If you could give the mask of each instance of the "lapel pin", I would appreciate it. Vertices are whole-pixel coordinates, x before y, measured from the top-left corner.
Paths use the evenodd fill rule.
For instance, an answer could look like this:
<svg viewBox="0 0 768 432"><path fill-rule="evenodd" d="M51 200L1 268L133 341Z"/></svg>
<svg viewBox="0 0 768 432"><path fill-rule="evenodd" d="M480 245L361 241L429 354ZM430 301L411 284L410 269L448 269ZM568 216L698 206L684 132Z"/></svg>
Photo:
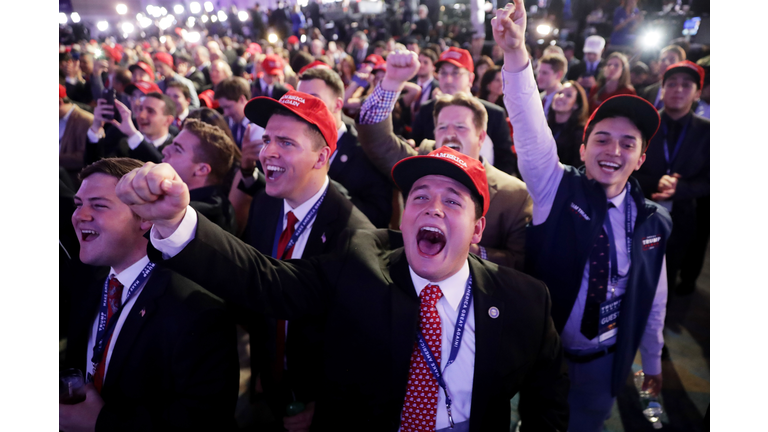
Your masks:
<svg viewBox="0 0 768 432"><path fill-rule="evenodd" d="M499 309L495 307L491 307L488 311L489 315L492 319L494 319L498 318L500 314Z"/></svg>
<svg viewBox="0 0 768 432"><path fill-rule="evenodd" d="M322 244L323 243L327 242L326 241L326 236L324 232L321 237Z"/></svg>
<svg viewBox="0 0 768 432"><path fill-rule="evenodd" d="M344 154L340 156L340 161L343 163L347 162L348 158L349 157L345 154Z"/></svg>
<svg viewBox="0 0 768 432"><path fill-rule="evenodd" d="M140 314L143 318L146 312L145 308L144 310L143 308L140 312Z"/></svg>

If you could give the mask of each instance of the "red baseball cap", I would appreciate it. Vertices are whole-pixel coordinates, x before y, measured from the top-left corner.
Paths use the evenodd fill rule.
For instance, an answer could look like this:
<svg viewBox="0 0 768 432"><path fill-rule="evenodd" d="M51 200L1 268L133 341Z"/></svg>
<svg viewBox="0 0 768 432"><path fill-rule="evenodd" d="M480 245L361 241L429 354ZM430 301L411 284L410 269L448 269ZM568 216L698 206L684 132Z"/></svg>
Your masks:
<svg viewBox="0 0 768 432"><path fill-rule="evenodd" d="M121 51L106 44L102 44L102 48L103 52L111 58L117 63L121 61L123 55Z"/></svg>
<svg viewBox="0 0 768 432"><path fill-rule="evenodd" d="M126 86L125 90L126 94L131 95L137 88L145 95L153 92L162 93L159 87L153 82L139 81L141 82L133 82L127 86Z"/></svg>
<svg viewBox="0 0 768 432"><path fill-rule="evenodd" d="M268 121L275 109L282 108L289 110L307 122L318 127L321 133L331 150L331 154L335 153L338 136L338 131L335 120L330 111L322 100L309 94L291 90L281 97L279 101L269 97L262 96L251 99L246 105L244 111L248 119L259 126L266 128Z"/></svg>
<svg viewBox="0 0 768 432"><path fill-rule="evenodd" d="M262 49L260 45L257 43L253 42L251 43L250 43L248 47L247 52L251 53L252 55L258 53L262 53Z"/></svg>
<svg viewBox="0 0 768 432"><path fill-rule="evenodd" d="M64 86L60 84L59 87L59 98L62 99L67 97L67 95L66 90Z"/></svg>
<svg viewBox="0 0 768 432"><path fill-rule="evenodd" d="M154 73L151 67L146 63L142 61L140 61L135 64L129 66L129 70L132 74L137 68L142 70L147 73L150 77L151 82L152 81L156 80L155 79Z"/></svg>
<svg viewBox="0 0 768 432"><path fill-rule="evenodd" d="M211 88L200 93L198 96L200 100L203 105L209 107L207 108L216 109L220 107L218 101L213 98L214 92Z"/></svg>
<svg viewBox="0 0 768 432"><path fill-rule="evenodd" d="M283 63L282 58L274 54L267 54L262 62L261 67L265 74L272 75L283 74Z"/></svg>
<svg viewBox="0 0 768 432"><path fill-rule="evenodd" d="M168 53L164 52L159 52L155 53L155 55L156 60L169 66L175 70L174 65L174 61L172 55Z"/></svg>
<svg viewBox="0 0 768 432"><path fill-rule="evenodd" d="M371 54L367 56L363 62L364 63L371 63L375 66L382 62L386 62L382 56L375 54Z"/></svg>
<svg viewBox="0 0 768 432"><path fill-rule="evenodd" d="M324 68L331 69L331 67L322 61L316 60L311 63L301 68L298 74L299 75L303 74L306 71L313 68Z"/></svg>
<svg viewBox="0 0 768 432"><path fill-rule="evenodd" d="M442 52L435 66L438 70L443 62L447 62L461 68L466 68L469 72L474 73L474 65L472 57L469 51L464 49L453 47L451 47L447 50Z"/></svg>
<svg viewBox="0 0 768 432"><path fill-rule="evenodd" d="M676 73L686 73L690 75L701 90L704 86L705 74L705 70L700 66L688 60L685 60L669 66L664 73L662 84L666 81L669 76Z"/></svg>
<svg viewBox="0 0 768 432"><path fill-rule="evenodd" d="M479 198L483 208L482 215L487 214L490 198L486 172L482 163L478 160L447 147L443 146L425 155L408 157L396 163L392 169L391 174L396 186L407 195L414 183L419 179L428 175L442 175L455 180L467 187L473 195Z"/></svg>
<svg viewBox="0 0 768 432"><path fill-rule="evenodd" d="M658 112L654 106L649 102L642 98L634 95L618 95L607 99L594 111L585 126L582 140L586 143L586 132L592 122L596 123L606 118L619 116L628 118L640 131L644 139L650 142L660 126L660 117Z"/></svg>
<svg viewBox="0 0 768 432"><path fill-rule="evenodd" d="M377 64L373 67L372 72L382 71L386 72L387 70L387 65L386 61L384 61Z"/></svg>
<svg viewBox="0 0 768 432"><path fill-rule="evenodd" d="M288 44L295 44L299 43L299 40L297 36L293 35L289 37L288 38L287 40Z"/></svg>

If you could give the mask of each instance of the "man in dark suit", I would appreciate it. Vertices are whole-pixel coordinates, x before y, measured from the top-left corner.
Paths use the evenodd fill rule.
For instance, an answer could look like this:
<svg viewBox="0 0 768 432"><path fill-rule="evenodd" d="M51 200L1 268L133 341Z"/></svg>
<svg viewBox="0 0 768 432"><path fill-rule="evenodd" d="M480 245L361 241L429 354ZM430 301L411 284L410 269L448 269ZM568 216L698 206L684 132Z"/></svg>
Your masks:
<svg viewBox="0 0 768 432"><path fill-rule="evenodd" d="M183 53L178 53L174 56L176 63L176 68L178 73L192 82L198 94L207 89L207 85L205 76L202 71L198 70L195 66L193 61L189 54Z"/></svg>
<svg viewBox="0 0 768 432"><path fill-rule="evenodd" d="M344 90L343 83L338 74L328 68L317 67L306 70L299 78L298 90L320 98L326 105L333 116L338 133L336 150L331 156L331 161L328 176L346 188L354 205L378 228L388 228L392 213L392 186L386 176L378 171L365 154L358 140L354 122L346 122L341 118Z"/></svg>
<svg viewBox="0 0 768 432"><path fill-rule="evenodd" d="M138 106L136 120L137 128L133 121L132 110L119 101L115 101L114 108L103 99L99 99L94 114L94 122L87 132L88 140L85 159L88 164L105 157L131 157L143 161L162 162L162 149L174 140L170 128L176 116L176 106L172 99L162 94L154 83L138 82L127 87L133 96L134 107ZM112 121L104 118L104 114L116 117ZM109 131L105 133L104 126L108 121L110 126ZM115 112L115 107L120 120L118 122Z"/></svg>
<svg viewBox="0 0 768 432"><path fill-rule="evenodd" d="M480 154L495 167L511 175L517 175L517 162L516 157L512 152L512 140L507 122L507 117L503 108L483 100L479 100L486 109L488 116L487 142L484 143ZM452 47L442 53L436 65L438 69L438 77L441 93L451 95L459 92L464 92L471 95L471 86L474 79L474 65L471 55L468 50ZM421 106L419 113L415 118L413 126L412 137L417 144L426 139L435 139L434 133L435 127L433 114L435 99Z"/></svg>
<svg viewBox="0 0 768 432"><path fill-rule="evenodd" d="M152 224L141 219L115 196L115 186L122 175L141 165L139 160L121 158L103 160L86 167L81 174L82 184L74 198L76 208L71 218L80 244L79 256L83 262L99 268L98 277L91 281L81 280L80 286L72 292L72 310L65 365L85 371L88 383L85 390L86 400L73 405L59 404L59 430L223 430L232 429L238 389L238 367L234 326L227 317L221 301L194 283L167 269L155 268L146 255L147 239L143 236Z"/></svg>
<svg viewBox="0 0 768 432"><path fill-rule="evenodd" d="M247 103L251 98L251 90L248 82L244 78L235 76L224 79L214 87L214 98L218 103L223 112L233 137L238 148L242 148L242 144L246 129L250 123L249 119L245 115L244 109Z"/></svg>
<svg viewBox="0 0 768 432"><path fill-rule="evenodd" d="M670 45L665 47L660 51L659 64L659 69L663 75L670 66L686 60L686 54L684 49L677 45ZM663 78L657 82L646 87L643 90L639 95L651 103L659 110L663 108L664 104L662 98L662 84Z"/></svg>
<svg viewBox="0 0 768 432"><path fill-rule="evenodd" d="M362 107L358 127L362 148L381 172L389 172L397 162L409 156L431 153L435 148L450 147L484 163L490 201L484 238L477 244L471 247L470 251L497 264L520 270L523 266L525 246L525 227L530 220L532 204L524 183L517 178L503 172L489 164L485 158L481 158L481 147L484 140L489 119L484 107L478 99L460 91L452 96L445 95L438 98L433 108L438 120L434 133L437 140L422 140L416 150L393 133L391 116L392 106L377 101L394 101L398 92L420 65L413 52L395 52L388 57L387 74L382 82Z"/></svg>
<svg viewBox="0 0 768 432"><path fill-rule="evenodd" d="M602 54L606 43L603 37L596 35L591 35L585 41L583 50L584 56L583 61L579 63L572 68L570 66L566 75L567 79L576 81L587 91L593 87L600 72L604 64L602 58Z"/></svg>
<svg viewBox="0 0 768 432"><path fill-rule="evenodd" d="M209 50L205 46L201 45L196 47L192 50L192 58L194 63L195 69L201 71L205 79L205 86L200 90L203 91L210 89L212 85L210 74L211 60Z"/></svg>
<svg viewBox="0 0 768 432"><path fill-rule="evenodd" d="M704 78L704 69L688 60L672 65L666 70L662 82L662 100L664 107L660 112L662 122L659 132L651 142L645 162L635 175L647 198L654 200L670 211L674 228L667 247L667 278L670 286L675 287L678 270L693 244L697 230L697 199L708 198L710 194L710 124L708 120L693 113L692 105L700 96ZM681 293L691 293L695 288L695 281L682 288Z"/></svg>
<svg viewBox="0 0 768 432"><path fill-rule="evenodd" d="M274 54L267 54L261 64L261 68L263 75L258 79L254 81L251 91L252 97L263 96L267 96L279 100L284 94L288 92L288 88L283 85L284 77L284 64L282 58Z"/></svg>
<svg viewBox="0 0 768 432"><path fill-rule="evenodd" d="M415 431L414 416L422 416L425 430L445 429L455 423L458 431L508 431L510 427L510 398L520 391L536 402L523 420L527 427L539 431L564 430L568 416L564 399L568 386L559 341L548 313L549 303L546 286L521 273L489 263L469 254L469 246L481 240L489 198L482 163L446 147L427 155L401 160L392 175L407 196L401 234L393 231L346 231L335 254L304 260L278 261L265 256L225 234L187 207L187 189L169 166L148 164L124 177L117 189L122 200L153 219L152 243L169 259L164 261L159 250L149 252L167 267L178 268L204 285L211 284L223 296L248 308L290 320L317 313L327 317L323 354L324 376L333 380L324 382L316 406L313 428L357 431L363 423L368 431ZM269 120L265 137L279 137L279 128ZM214 273L200 268L203 261L220 270ZM301 111L311 96L306 96L296 109ZM436 366L430 373L426 358Z"/></svg>
<svg viewBox="0 0 768 432"><path fill-rule="evenodd" d="M163 162L171 165L190 189L191 206L223 229L233 234L236 232L236 227L234 210L228 198L228 192L224 182L235 163L239 163L240 151L226 134L218 128L196 119L190 119L184 123L184 129L174 138L173 143L163 149Z"/></svg>
<svg viewBox="0 0 768 432"><path fill-rule="evenodd" d="M438 60L437 54L429 47L417 52L420 66L415 77L410 81L417 84L421 87L422 94L414 104L413 110L414 114L418 114L420 107L434 98L435 90L439 89L439 83L435 77L435 64Z"/></svg>

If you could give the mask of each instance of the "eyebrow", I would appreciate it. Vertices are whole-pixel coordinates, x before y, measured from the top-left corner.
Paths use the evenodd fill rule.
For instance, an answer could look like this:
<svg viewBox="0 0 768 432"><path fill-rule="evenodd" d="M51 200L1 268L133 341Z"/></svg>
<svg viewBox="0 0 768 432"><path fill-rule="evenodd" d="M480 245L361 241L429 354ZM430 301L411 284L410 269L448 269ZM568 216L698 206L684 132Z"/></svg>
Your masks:
<svg viewBox="0 0 768 432"><path fill-rule="evenodd" d="M283 136L277 135L273 137L265 133L263 136L263 138L270 139L270 138L274 138L278 139L282 141L286 141L298 142L298 140L294 138L286 136Z"/></svg>
<svg viewBox="0 0 768 432"><path fill-rule="evenodd" d="M632 135L626 134L621 136L623 137L622 138L635 140L636 141L637 139L638 138ZM594 135L604 135L608 136L612 135L609 132L605 131L599 131L594 133L596 134Z"/></svg>
<svg viewBox="0 0 768 432"><path fill-rule="evenodd" d="M91 202L98 201L102 201L111 202L113 201L109 199L104 197L91 197L86 199L88 200L87 201ZM82 201L84 200L76 195L72 198L77 201Z"/></svg>

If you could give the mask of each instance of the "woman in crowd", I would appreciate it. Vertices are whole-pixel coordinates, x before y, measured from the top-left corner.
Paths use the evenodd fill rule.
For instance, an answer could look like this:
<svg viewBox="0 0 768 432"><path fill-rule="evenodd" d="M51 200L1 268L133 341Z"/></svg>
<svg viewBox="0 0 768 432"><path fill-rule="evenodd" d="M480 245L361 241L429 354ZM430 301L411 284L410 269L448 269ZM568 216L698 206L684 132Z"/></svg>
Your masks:
<svg viewBox="0 0 768 432"><path fill-rule="evenodd" d="M608 56L607 60L596 83L589 92L589 109L590 115L604 101L613 96L625 94L628 95L634 95L637 93L631 83L629 63L627 57L623 54L619 52L614 52Z"/></svg>
<svg viewBox="0 0 768 432"><path fill-rule="evenodd" d="M338 72L346 89L349 86L356 71L355 61L351 56L347 55L342 58L338 65Z"/></svg>
<svg viewBox="0 0 768 432"><path fill-rule="evenodd" d="M481 81L477 98L479 98L498 105L504 108L503 97L503 86L501 74L501 66L494 66L486 71Z"/></svg>
<svg viewBox="0 0 768 432"><path fill-rule="evenodd" d="M484 75L488 70L494 66L494 64L490 57L483 55L480 59L475 65L475 78L471 89L473 96L478 96L482 79Z"/></svg>
<svg viewBox="0 0 768 432"><path fill-rule="evenodd" d="M566 82L563 87L554 97L547 119L548 123L556 142L558 156L561 163L577 167L581 166L579 150L582 140L583 131L588 118L588 102L585 91L581 85L572 80Z"/></svg>

